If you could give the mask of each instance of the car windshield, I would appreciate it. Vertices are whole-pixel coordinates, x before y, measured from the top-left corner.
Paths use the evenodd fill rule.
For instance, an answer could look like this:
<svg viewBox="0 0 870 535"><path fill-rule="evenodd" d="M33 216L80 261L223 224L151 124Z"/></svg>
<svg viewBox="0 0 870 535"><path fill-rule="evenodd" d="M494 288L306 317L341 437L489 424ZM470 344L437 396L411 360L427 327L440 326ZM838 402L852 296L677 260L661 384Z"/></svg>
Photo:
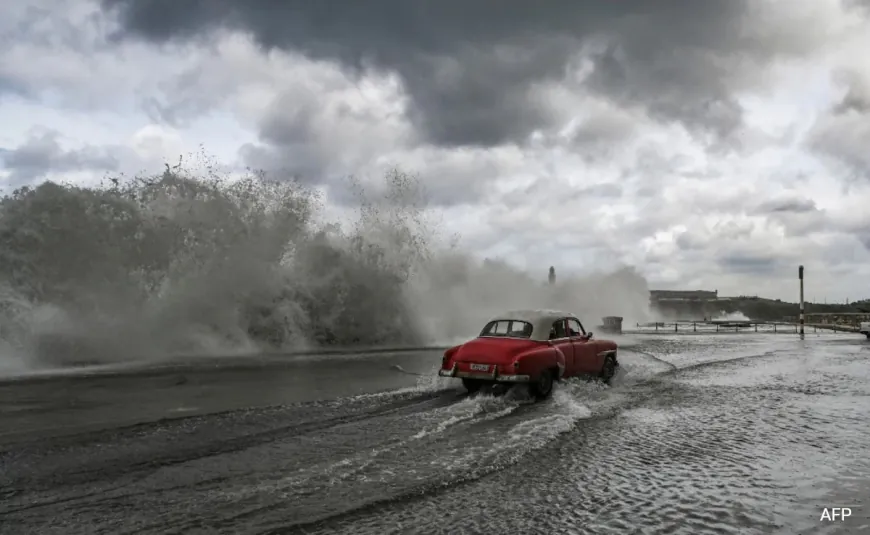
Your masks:
<svg viewBox="0 0 870 535"><path fill-rule="evenodd" d="M532 334L533 328L532 324L525 321L517 320L495 320L487 324L482 331L480 336L495 337L530 338Z"/></svg>

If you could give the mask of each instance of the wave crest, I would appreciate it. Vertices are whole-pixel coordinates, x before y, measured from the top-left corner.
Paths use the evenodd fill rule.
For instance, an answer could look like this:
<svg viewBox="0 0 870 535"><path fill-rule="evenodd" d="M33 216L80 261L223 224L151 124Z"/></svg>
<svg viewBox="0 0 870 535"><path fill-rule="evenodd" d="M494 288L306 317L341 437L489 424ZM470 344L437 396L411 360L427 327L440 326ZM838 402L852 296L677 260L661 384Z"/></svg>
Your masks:
<svg viewBox="0 0 870 535"><path fill-rule="evenodd" d="M112 179L110 186L86 187L48 182L33 188L22 188L0 199L0 329L6 359L14 355L29 366L125 360L184 353L234 353L328 345L423 344L472 335L484 317L503 308L545 306L569 308L580 313L647 315L647 282L631 269L562 282L554 287L495 260L477 261L443 236L425 203L425 193L416 178L396 169L386 175L382 195L369 197L358 182L350 181L357 212L350 224L322 220L323 204L318 193L294 181L275 180L258 171L231 181L209 167L199 174L168 166L163 175L129 180Z"/></svg>

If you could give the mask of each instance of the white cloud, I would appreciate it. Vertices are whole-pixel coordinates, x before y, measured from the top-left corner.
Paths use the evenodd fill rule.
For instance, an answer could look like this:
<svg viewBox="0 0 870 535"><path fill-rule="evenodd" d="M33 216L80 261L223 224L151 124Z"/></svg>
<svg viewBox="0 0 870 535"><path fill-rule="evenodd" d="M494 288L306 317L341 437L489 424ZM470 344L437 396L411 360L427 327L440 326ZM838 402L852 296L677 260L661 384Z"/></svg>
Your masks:
<svg viewBox="0 0 870 535"><path fill-rule="evenodd" d="M4 43L12 43L0 60L0 112L5 121L0 142L7 180L16 172L8 163L11 154L27 144L35 126L59 132L63 152L110 146L121 170L161 172L161 164L202 147L230 166L251 164L293 173L328 190L332 203L346 201L338 187L352 173L370 185L393 164L420 175L434 201L442 205L446 230L463 234L466 248L542 273L552 264L561 272L633 264L656 286L717 288L723 294L758 294L793 299L795 266L805 263L814 293L830 300L864 297L870 254L870 219L866 207L870 197L870 108L870 69L864 58L870 46L868 19L831 1L800 4L778 0L754 6L756 21L738 43L719 54L693 53L693 61L743 65L730 84L742 121L723 145L682 116L701 109L706 120L730 123L732 110L721 103L684 102L685 109L673 110L681 95L660 93L648 102L587 90L590 61L572 55L561 77L549 77L529 86L524 93L548 119L523 135L489 144L436 144L428 140L414 117L412 82L379 63L362 64L355 70L326 58L278 48L263 49L250 35L221 28L196 41L156 45L141 41L105 41L116 27L93 2L79 0L40 14L18 5L0 8ZM461 63L434 62L439 87L468 82ZM658 70L638 72L624 80L667 92L667 62ZM76 168L51 170L39 178L89 179L80 158ZM520 98L506 92L485 94L483 99ZM31 33L19 36L16 21L26 21ZM749 57L756 45L766 53Z"/></svg>

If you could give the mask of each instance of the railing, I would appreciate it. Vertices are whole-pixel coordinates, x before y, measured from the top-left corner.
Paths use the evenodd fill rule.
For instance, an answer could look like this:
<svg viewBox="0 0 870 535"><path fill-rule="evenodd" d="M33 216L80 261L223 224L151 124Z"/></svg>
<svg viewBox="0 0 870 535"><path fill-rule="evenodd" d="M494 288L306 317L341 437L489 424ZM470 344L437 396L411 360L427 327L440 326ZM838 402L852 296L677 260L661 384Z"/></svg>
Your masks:
<svg viewBox="0 0 870 535"><path fill-rule="evenodd" d="M642 332L700 332L704 333L719 332L759 332L782 333L798 333L800 327L798 323L784 322L730 321L728 322L654 322L642 324L636 323L637 329ZM857 332L857 327L848 325L826 324L805 324L804 329L806 333L811 328L813 333L822 330L845 332Z"/></svg>

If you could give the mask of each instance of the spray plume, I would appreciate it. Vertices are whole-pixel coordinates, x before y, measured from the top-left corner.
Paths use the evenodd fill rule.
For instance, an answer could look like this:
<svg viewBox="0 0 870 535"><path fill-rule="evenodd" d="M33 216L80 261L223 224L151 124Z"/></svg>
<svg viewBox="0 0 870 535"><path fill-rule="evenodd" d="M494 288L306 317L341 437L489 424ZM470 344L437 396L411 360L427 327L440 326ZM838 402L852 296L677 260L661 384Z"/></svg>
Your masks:
<svg viewBox="0 0 870 535"><path fill-rule="evenodd" d="M441 235L417 179L395 169L386 175L384 193L372 199L357 182L350 181L357 203L356 218L348 224L321 221L322 203L318 194L296 182L272 180L260 171L229 181L209 165L195 174L176 167L152 178L112 179L111 186L85 187L47 182L6 195L0 203L0 367L33 367L136 360L182 354L238 354L332 345L357 346L445 343L476 334L485 318L507 308L562 308L577 312L592 328L603 315L617 314L641 321L648 316L647 282L631 269L573 279L569 277L549 286L545 277L529 276L498 260L478 260Z"/></svg>

